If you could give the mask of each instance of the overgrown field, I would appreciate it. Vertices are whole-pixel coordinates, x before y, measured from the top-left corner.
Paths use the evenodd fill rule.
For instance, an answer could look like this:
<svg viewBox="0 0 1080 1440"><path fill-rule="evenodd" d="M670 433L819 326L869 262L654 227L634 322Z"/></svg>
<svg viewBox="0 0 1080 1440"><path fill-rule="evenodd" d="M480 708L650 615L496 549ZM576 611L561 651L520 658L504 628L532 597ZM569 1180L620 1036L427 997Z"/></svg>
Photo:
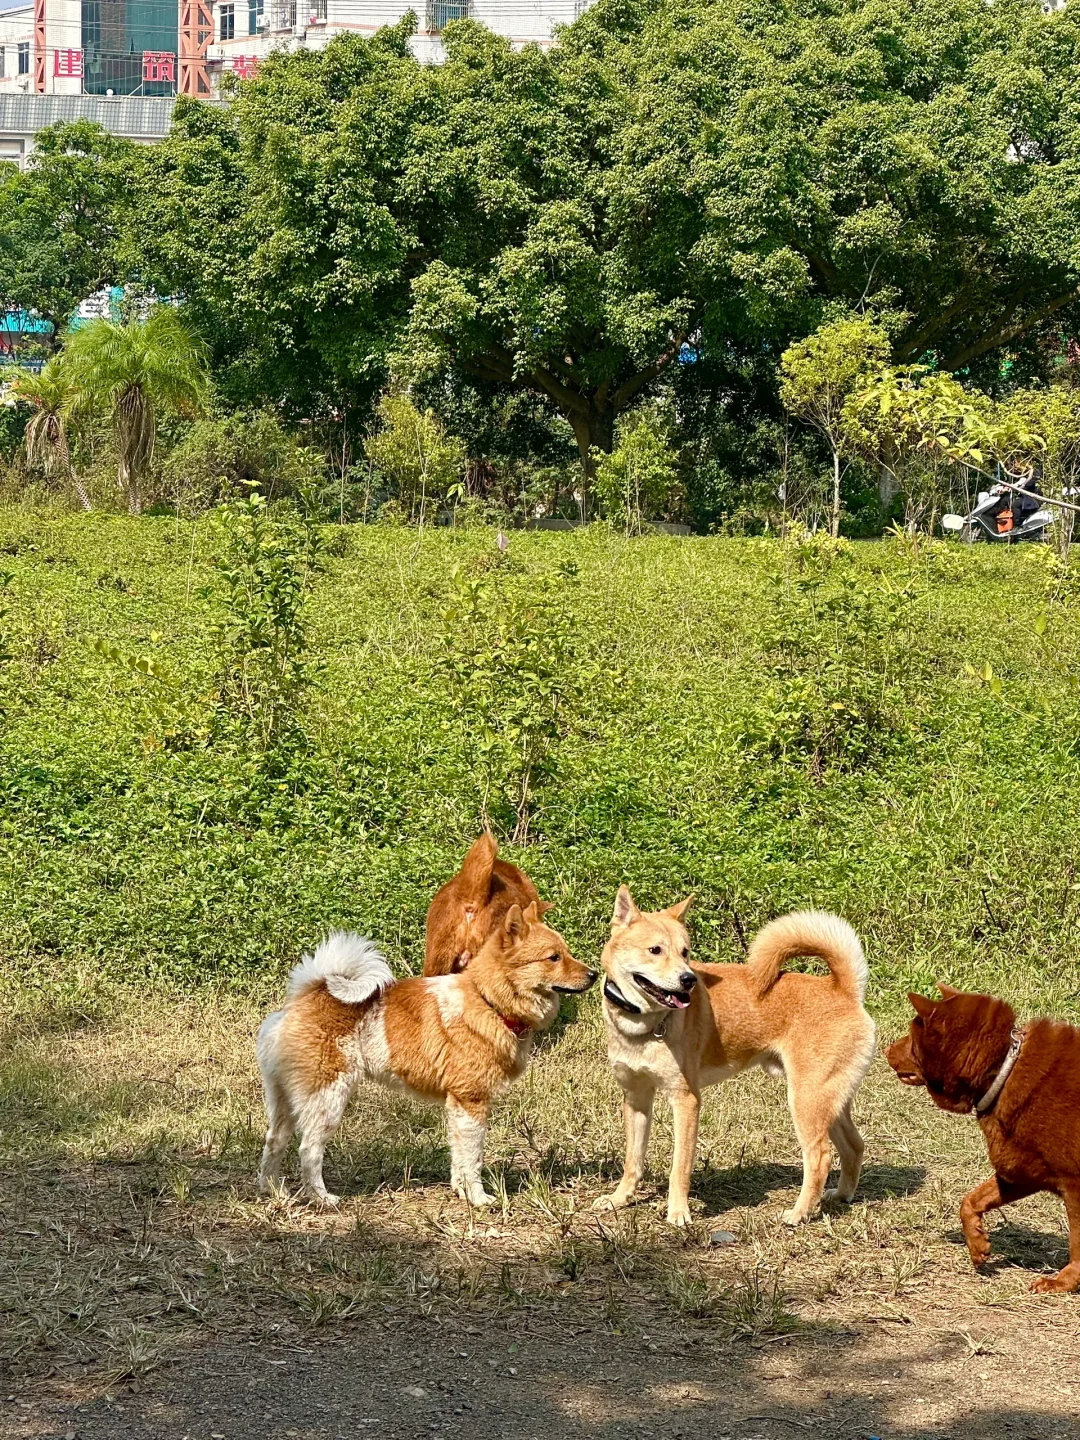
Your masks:
<svg viewBox="0 0 1080 1440"><path fill-rule="evenodd" d="M514 534L504 555L491 531L331 530L307 607L310 675L289 740L270 757L213 727L221 667L220 532L213 521L10 513L0 516L0 560L10 578L3 593L0 938L10 988L82 1007L104 982L263 983L333 924L370 930L401 972L420 967L425 906L488 812L504 838L517 828L522 743L536 751L524 847L503 846L534 874L574 947L595 957L620 880L651 905L694 891L697 953L704 959L736 958L740 935L790 905L827 905L845 913L867 938L874 1010L895 1013L904 990L943 975L1070 1011L1077 999L1075 838L1080 814L1078 584L1041 549L993 550L878 542L839 552L813 542L619 538L600 528L568 535ZM518 742L530 716L556 708L553 722Z"/></svg>
<svg viewBox="0 0 1080 1440"><path fill-rule="evenodd" d="M696 892L693 928L700 957L738 959L742 935L790 905L831 905L864 933L871 967L870 1003L887 1031L900 1023L906 989L943 978L1002 991L1022 1009L1076 1014L1080 711L1075 582L1044 550L965 550L893 541L839 549L821 540L623 540L600 528L564 536L514 533L505 551L492 531L328 530L306 609L307 638L273 745L259 739L270 701L237 682L237 648L290 608L289 528L265 531L261 593L242 566L216 566L228 543L219 522L6 513L0 522L4 571L0 1055L0 1330L14 1385L43 1374L120 1384L195 1340L309 1344L387 1312L510 1327L573 1314L606 1344L700 1322L711 1346L798 1331L829 1376L836 1344L881 1337L887 1372L932 1342L941 1420L973 1403L959 1382L972 1355L1047 1356L1024 1402L1054 1416L1057 1357L1072 1344L1071 1302L1025 1296L1030 1272L1060 1266L1066 1246L1061 1206L1042 1196L1011 1211L997 1247L1019 1268L978 1283L956 1238L956 1203L986 1166L977 1132L897 1084L880 1061L857 1103L869 1158L857 1205L791 1235L777 1221L798 1186L798 1152L778 1085L752 1074L707 1097L692 1195L696 1226L678 1236L664 1225L653 1199L613 1220L590 1208L618 1172L622 1128L594 993L540 1049L527 1078L498 1106L487 1154L500 1209L481 1219L449 1196L442 1117L397 1096L364 1095L328 1154L328 1174L347 1200L337 1216L253 1196L262 1120L251 1039L286 967L332 924L370 930L401 972L420 968L425 907L486 814L538 881L579 955L596 958L619 880L650 905ZM671 1135L661 1115L652 1160L662 1177ZM716 1216L739 1243L709 1249Z"/></svg>

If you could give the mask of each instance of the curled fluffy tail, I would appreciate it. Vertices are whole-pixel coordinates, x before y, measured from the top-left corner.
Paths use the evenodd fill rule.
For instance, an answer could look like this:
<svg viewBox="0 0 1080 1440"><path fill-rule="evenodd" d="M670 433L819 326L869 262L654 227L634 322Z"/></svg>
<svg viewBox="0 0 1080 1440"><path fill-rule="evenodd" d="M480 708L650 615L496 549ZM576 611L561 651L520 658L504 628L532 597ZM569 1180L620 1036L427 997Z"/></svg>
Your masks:
<svg viewBox="0 0 1080 1440"><path fill-rule="evenodd" d="M801 956L814 956L825 960L838 987L844 995L861 1004L864 998L868 971L861 943L853 928L838 916L822 911L800 911L773 920L758 933L750 947L747 964L757 983L760 995L764 995L777 980L786 961Z"/></svg>
<svg viewBox="0 0 1080 1440"><path fill-rule="evenodd" d="M345 1003L360 1004L393 983L393 976L384 958L370 939L345 931L332 931L311 956L306 956L290 973L287 994L288 1001L294 1000L323 984L332 996Z"/></svg>

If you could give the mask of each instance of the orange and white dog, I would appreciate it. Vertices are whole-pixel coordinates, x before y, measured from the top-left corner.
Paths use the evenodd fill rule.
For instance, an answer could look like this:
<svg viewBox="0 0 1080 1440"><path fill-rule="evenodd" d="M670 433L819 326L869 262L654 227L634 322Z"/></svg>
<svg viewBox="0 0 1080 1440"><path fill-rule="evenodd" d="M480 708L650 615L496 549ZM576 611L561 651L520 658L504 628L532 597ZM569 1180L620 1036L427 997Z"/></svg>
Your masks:
<svg viewBox="0 0 1080 1440"><path fill-rule="evenodd" d="M840 1179L832 1198L850 1202L860 1175L864 1144L852 1118L850 1104L874 1057L875 1026L862 1004L868 973L860 941L848 922L825 912L797 912L772 921L754 938L745 964L691 964L689 936L683 922L689 899L659 912L640 912L625 885L618 891L609 940L601 956L605 977L603 1004L610 1063L624 1092L626 1154L623 1178L613 1194L596 1202L598 1208L628 1205L644 1173L655 1093L662 1089L671 1100L674 1122L674 1150L666 1219L675 1226L690 1224L689 1185L694 1162L701 1090L756 1064L786 1080L789 1106L803 1155L803 1184L796 1202L781 1218L793 1226L808 1219L819 1207L830 1168L830 1137L841 1156ZM821 957L831 972L828 977L782 971L786 961L799 956Z"/></svg>
<svg viewBox="0 0 1080 1440"><path fill-rule="evenodd" d="M336 931L291 972L285 1006L264 1020L256 1042L264 1088L268 1127L258 1178L261 1192L281 1180L284 1156L295 1130L301 1133L299 1153L303 1190L318 1203L334 1206L338 1199L326 1191L322 1171L324 1151L358 1082L367 1078L446 1106L453 1191L474 1206L493 1203L480 1178L490 1103L500 1089L523 1074L531 1053L534 1033L550 1028L558 1013L561 994L586 991L598 976L572 957L563 938L539 919L536 908L513 905L464 972L436 977L414 977L395 982L386 962L370 940Z"/></svg>

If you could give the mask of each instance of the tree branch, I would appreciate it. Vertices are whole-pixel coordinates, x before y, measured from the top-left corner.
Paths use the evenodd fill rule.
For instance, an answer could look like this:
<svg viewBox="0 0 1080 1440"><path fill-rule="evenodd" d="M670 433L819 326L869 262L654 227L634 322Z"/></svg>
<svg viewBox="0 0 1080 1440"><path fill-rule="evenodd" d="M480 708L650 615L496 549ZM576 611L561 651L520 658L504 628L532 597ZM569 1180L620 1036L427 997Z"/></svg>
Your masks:
<svg viewBox="0 0 1080 1440"><path fill-rule="evenodd" d="M676 358L681 348L695 328L701 315L701 310L696 310L689 318L684 330L675 337L669 347L651 364L617 388L611 397L611 405L616 414L620 413L634 396L636 395Z"/></svg>
<svg viewBox="0 0 1080 1440"><path fill-rule="evenodd" d="M1019 336L1069 304L1080 299L1080 285L1058 295L1041 307L1015 322L988 333L942 359L943 368L953 371L963 367L971 361Z"/></svg>

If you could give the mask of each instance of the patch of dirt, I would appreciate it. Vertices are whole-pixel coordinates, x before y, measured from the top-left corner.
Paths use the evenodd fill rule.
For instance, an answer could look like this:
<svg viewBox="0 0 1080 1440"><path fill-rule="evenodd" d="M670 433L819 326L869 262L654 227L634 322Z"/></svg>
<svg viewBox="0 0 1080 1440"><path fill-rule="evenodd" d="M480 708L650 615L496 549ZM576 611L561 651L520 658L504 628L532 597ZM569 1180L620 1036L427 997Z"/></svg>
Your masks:
<svg viewBox="0 0 1080 1440"><path fill-rule="evenodd" d="M8 1396L0 1412L3 1440L121 1440L349 1440L368 1435L384 1440L495 1440L567 1440L588 1437L701 1437L705 1440L778 1440L807 1435L847 1440L930 1440L1074 1440L1080 1420L1075 1313L1032 1326L988 1311L974 1335L956 1330L947 1315L881 1325L773 1338L767 1342L717 1343L704 1326L674 1326L662 1320L641 1334L611 1334L588 1316L551 1312L482 1323L394 1315L369 1316L334 1338L299 1344L278 1343L270 1336L241 1345L197 1345L133 1385L102 1388L54 1380Z"/></svg>

